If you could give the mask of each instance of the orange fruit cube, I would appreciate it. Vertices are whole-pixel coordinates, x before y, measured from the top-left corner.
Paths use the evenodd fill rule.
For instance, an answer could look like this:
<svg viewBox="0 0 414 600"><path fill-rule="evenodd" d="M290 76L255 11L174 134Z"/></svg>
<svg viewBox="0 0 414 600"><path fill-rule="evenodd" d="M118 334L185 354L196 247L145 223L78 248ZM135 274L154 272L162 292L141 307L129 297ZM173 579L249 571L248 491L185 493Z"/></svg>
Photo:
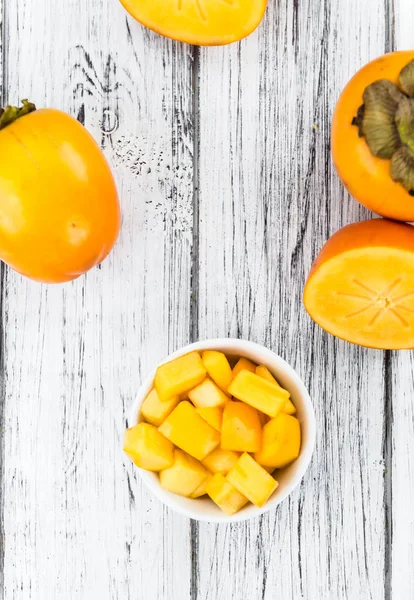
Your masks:
<svg viewBox="0 0 414 600"><path fill-rule="evenodd" d="M179 449L174 449L174 460L172 465L168 468L160 472L159 476L161 486L165 489L173 493L187 497L189 497L198 490L203 483L207 481L209 473L205 467L200 462Z"/></svg>
<svg viewBox="0 0 414 600"><path fill-rule="evenodd" d="M243 495L254 504L259 507L263 506L278 486L278 482L259 464L249 454L244 453L239 459L227 476L227 480Z"/></svg>
<svg viewBox="0 0 414 600"><path fill-rule="evenodd" d="M254 373L244 370L242 370L235 378L229 388L229 393L238 399L250 405L271 417L277 416L282 410L286 402L290 396L289 392L281 388L276 384L266 380Z"/></svg>
<svg viewBox="0 0 414 600"><path fill-rule="evenodd" d="M209 482L212 476L210 473L209 473L205 480L201 483L199 487L191 494L190 498L192 499L196 499L201 497L207 494L207 490L206 490L208 482Z"/></svg>
<svg viewBox="0 0 414 600"><path fill-rule="evenodd" d="M169 362L158 367L155 375L154 384L161 401L169 400L174 397L184 394L202 382L206 376L206 370L202 361L199 353L194 351L186 355L177 358Z"/></svg>
<svg viewBox="0 0 414 600"><path fill-rule="evenodd" d="M207 350L202 353L202 358L204 365L207 370L208 374L211 378L219 387L223 391L227 393L227 390L233 378L232 370L228 360L224 353L216 351Z"/></svg>
<svg viewBox="0 0 414 600"><path fill-rule="evenodd" d="M287 414L292 415L296 414L297 410L295 406L291 400L287 400L283 408L282 412Z"/></svg>
<svg viewBox="0 0 414 600"><path fill-rule="evenodd" d="M253 374L256 370L256 365L252 362L249 360L245 358L240 358L234 367L232 373L234 379L242 370L246 370L252 372Z"/></svg>
<svg viewBox="0 0 414 600"><path fill-rule="evenodd" d="M301 441L301 428L298 419L282 412L280 415L267 423L263 429L263 436L261 449L255 455L256 461L262 465L275 468L283 468L295 460L300 455Z"/></svg>
<svg viewBox="0 0 414 600"><path fill-rule="evenodd" d="M182 401L178 405L160 426L159 431L169 440L174 444L198 460L202 460L220 444L220 434L203 419L196 411L193 405L187 401Z"/></svg>
<svg viewBox="0 0 414 600"><path fill-rule="evenodd" d="M254 408L241 402L229 401L224 408L223 415L221 445L221 449L244 452L255 452L259 450L261 446L262 430L258 411Z"/></svg>
<svg viewBox="0 0 414 600"><path fill-rule="evenodd" d="M142 422L126 430L124 438L124 451L133 461L139 467L151 471L158 471L170 467L173 462L173 444L160 433L157 428L150 424Z"/></svg>
<svg viewBox="0 0 414 600"><path fill-rule="evenodd" d="M261 365L256 368L256 374L261 377L267 380L276 384L281 388L280 384L277 381L266 366ZM296 408L289 398L281 411L291 415L296 413Z"/></svg>
<svg viewBox="0 0 414 600"><path fill-rule="evenodd" d="M241 494L238 490L234 488L228 480L222 475L222 474L217 473L207 482L207 492L210 497L219 507L225 513L230 516L239 511L248 501L246 497Z"/></svg>
<svg viewBox="0 0 414 600"><path fill-rule="evenodd" d="M217 448L206 457L202 462L202 463L207 469L213 473L220 473L226 475L231 469L240 457L240 454L236 452L228 450L224 450L220 448Z"/></svg>
<svg viewBox="0 0 414 600"><path fill-rule="evenodd" d="M256 367L255 371L257 375L281 387L274 376L273 376L268 368L264 365L260 365Z"/></svg>
<svg viewBox="0 0 414 600"><path fill-rule="evenodd" d="M144 420L158 428L165 419L172 411L176 407L180 400L178 396L163 402L161 401L155 388L153 388L142 404L141 409L141 414Z"/></svg>
<svg viewBox="0 0 414 600"><path fill-rule="evenodd" d="M203 382L188 392L188 396L189 398L197 408L217 407L225 405L229 398L212 380L206 378Z"/></svg>

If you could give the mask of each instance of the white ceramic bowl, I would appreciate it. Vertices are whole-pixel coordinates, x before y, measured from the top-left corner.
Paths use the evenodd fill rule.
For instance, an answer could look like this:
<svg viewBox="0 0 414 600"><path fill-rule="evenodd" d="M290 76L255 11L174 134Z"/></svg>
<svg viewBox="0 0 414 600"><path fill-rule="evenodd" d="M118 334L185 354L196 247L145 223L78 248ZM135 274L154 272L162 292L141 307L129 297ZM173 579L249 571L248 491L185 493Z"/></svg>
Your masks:
<svg viewBox="0 0 414 600"><path fill-rule="evenodd" d="M268 349L252 342L235 339L217 339L198 342L184 347L166 358L166 362L195 350L200 351L211 349L221 351L228 355L244 357L258 364L265 364L274 375L280 384L290 392L292 400L297 409L297 416L301 424L302 432L302 440L301 453L297 460L277 474L279 486L264 506L260 508L249 504L233 516L228 516L224 513L208 498L198 499L188 499L169 492L163 489L156 474L140 469L139 471L143 481L159 500L169 507L190 518L201 521L218 522L239 522L262 514L273 509L283 501L301 481L309 465L315 444L315 435L316 431L314 410L308 393L303 383L292 367L287 364L283 359ZM140 406L153 386L155 370L146 379L140 389L131 409L128 424L129 428L140 421Z"/></svg>

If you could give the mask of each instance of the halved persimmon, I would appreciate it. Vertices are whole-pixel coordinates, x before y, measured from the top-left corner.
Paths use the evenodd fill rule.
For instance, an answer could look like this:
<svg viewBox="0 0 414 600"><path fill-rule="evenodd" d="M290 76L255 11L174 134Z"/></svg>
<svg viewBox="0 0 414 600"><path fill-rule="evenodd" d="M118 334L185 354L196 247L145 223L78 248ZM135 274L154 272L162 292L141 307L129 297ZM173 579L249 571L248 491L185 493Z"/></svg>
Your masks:
<svg viewBox="0 0 414 600"><path fill-rule="evenodd" d="M268 0L206 0L120 0L126 9L134 18L147 27L160 34L173 39L191 44L208 46L229 44L246 37L255 30L263 18Z"/></svg>
<svg viewBox="0 0 414 600"><path fill-rule="evenodd" d="M339 98L333 117L331 141L333 159L338 173L345 186L354 198L369 209L388 218L404 221L414 221L414 50L389 53L365 65L350 81Z"/></svg>
<svg viewBox="0 0 414 600"><path fill-rule="evenodd" d="M304 292L304 304L312 319L328 332L347 341L364 346L381 349L414 349L414 226L383 219L374 219L350 225L337 232L325 245L312 266Z"/></svg>

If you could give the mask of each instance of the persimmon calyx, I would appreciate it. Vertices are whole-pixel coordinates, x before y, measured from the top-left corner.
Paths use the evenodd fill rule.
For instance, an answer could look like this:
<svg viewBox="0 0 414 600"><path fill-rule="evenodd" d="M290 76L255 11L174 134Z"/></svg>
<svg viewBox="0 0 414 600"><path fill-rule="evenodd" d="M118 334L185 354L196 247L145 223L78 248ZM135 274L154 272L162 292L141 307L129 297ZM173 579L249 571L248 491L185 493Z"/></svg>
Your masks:
<svg viewBox="0 0 414 600"><path fill-rule="evenodd" d="M391 176L394 181L402 184L407 190L411 196L414 196L414 153L407 146L401 146L393 156L391 160Z"/></svg>
<svg viewBox="0 0 414 600"><path fill-rule="evenodd" d="M359 108L356 116L351 123L358 127L359 136L364 138L371 152L375 157L391 160L391 166L390 173L393 180L401 184L414 197L414 59L401 70L399 78L400 87L388 80L378 80L366 87L363 94L363 105Z"/></svg>
<svg viewBox="0 0 414 600"><path fill-rule="evenodd" d="M404 97L400 102L397 109L395 117L395 121L400 139L403 145L407 146L410 150L414 152L414 98L410 98Z"/></svg>
<svg viewBox="0 0 414 600"><path fill-rule="evenodd" d="M25 99L23 99L21 107L10 106L10 105L0 109L0 130L6 127L18 119L36 110L36 106L32 103Z"/></svg>
<svg viewBox="0 0 414 600"><path fill-rule="evenodd" d="M380 158L392 158L392 156L401 145L397 127L395 120L395 116L400 102L405 97L398 87L391 82L386 80L380 80L373 83L366 88L363 95L364 105L364 110L362 122L362 132L370 149L372 154Z"/></svg>
<svg viewBox="0 0 414 600"><path fill-rule="evenodd" d="M414 60L411 60L400 72L399 80L401 88L408 96L414 96Z"/></svg>

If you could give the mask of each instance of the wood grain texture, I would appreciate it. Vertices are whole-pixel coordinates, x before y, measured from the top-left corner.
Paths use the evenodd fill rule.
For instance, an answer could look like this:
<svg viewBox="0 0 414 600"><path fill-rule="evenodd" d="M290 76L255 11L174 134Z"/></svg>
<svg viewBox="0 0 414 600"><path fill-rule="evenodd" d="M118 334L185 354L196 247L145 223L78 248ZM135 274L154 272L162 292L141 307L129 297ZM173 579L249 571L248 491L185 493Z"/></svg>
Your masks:
<svg viewBox="0 0 414 600"><path fill-rule="evenodd" d="M4 433L5 431L5 397L4 372L4 331L3 306L5 266L1 262L0 267L0 300L1 304L0 309L0 599L4 600L4 575L5 553L5 537L4 508L6 497L4 485L5 459L6 450ZM5 98L5 89L6 83L4 66L5 58L5 33L4 29L5 19L5 5L3 0L0 0L0 97L3 105Z"/></svg>
<svg viewBox="0 0 414 600"><path fill-rule="evenodd" d="M384 3L378 0L362 5L355 0L345 7L341 2L271 2L265 22L256 34L236 47L200 52L200 283L199 294L200 336L237 335L268 345L292 363L308 384L317 410L319 436L313 464L300 489L274 512L253 523L230 527L199 526L200 568L198 599L288 598L310 600L382 599L387 597L386 532L386 504L384 484L384 355L336 341L311 324L302 307L301 296L306 274L315 255L329 235L347 223L367 217L367 213L345 194L331 166L329 146L330 119L338 94L351 75L368 60L384 52L387 33ZM220 119L207 119L212 110Z"/></svg>
<svg viewBox="0 0 414 600"><path fill-rule="evenodd" d="M115 170L123 211L123 228L119 243L104 265L69 285L45 287L32 283L9 271L3 298L5 338L5 432L4 517L5 555L4 596L9 600L93 600L160 599L187 600L190 588L190 549L189 522L169 512L142 488L137 472L121 452L126 415L143 376L170 351L188 341L190 329L189 318L192 232L192 187L191 58L188 49L158 37L129 20L118 3L70 1L59 6L52 0L32 1L20 0L8 2L7 21L9 86L7 96L10 101L29 96L39 105L60 107L79 117L100 143Z"/></svg>
<svg viewBox="0 0 414 600"><path fill-rule="evenodd" d="M392 4L394 19L395 49L402 50L412 49L414 46L414 14L412 10L412 6L410 0L394 0Z"/></svg>
<svg viewBox="0 0 414 600"><path fill-rule="evenodd" d="M390 585L392 598L410 599L414 597L414 515L413 511L414 497L414 406L413 402L414 394L414 371L413 354L408 352L395 352L392 359L389 376L390 398L389 412L391 424L392 461L389 467L391 484L389 495L389 500L391 520L390 558L391 562L391 578Z"/></svg>
<svg viewBox="0 0 414 600"><path fill-rule="evenodd" d="M414 517L413 513L414 493L414 411L413 356L412 352L394 352L390 357L386 383L388 387L388 401L387 405L389 440L389 460L387 476L389 487L387 496L389 519L388 551L389 561L389 598L407 600L414 597ZM414 14L406 0L395 0L393 7L395 30L394 43L397 50L410 49L414 48Z"/></svg>

